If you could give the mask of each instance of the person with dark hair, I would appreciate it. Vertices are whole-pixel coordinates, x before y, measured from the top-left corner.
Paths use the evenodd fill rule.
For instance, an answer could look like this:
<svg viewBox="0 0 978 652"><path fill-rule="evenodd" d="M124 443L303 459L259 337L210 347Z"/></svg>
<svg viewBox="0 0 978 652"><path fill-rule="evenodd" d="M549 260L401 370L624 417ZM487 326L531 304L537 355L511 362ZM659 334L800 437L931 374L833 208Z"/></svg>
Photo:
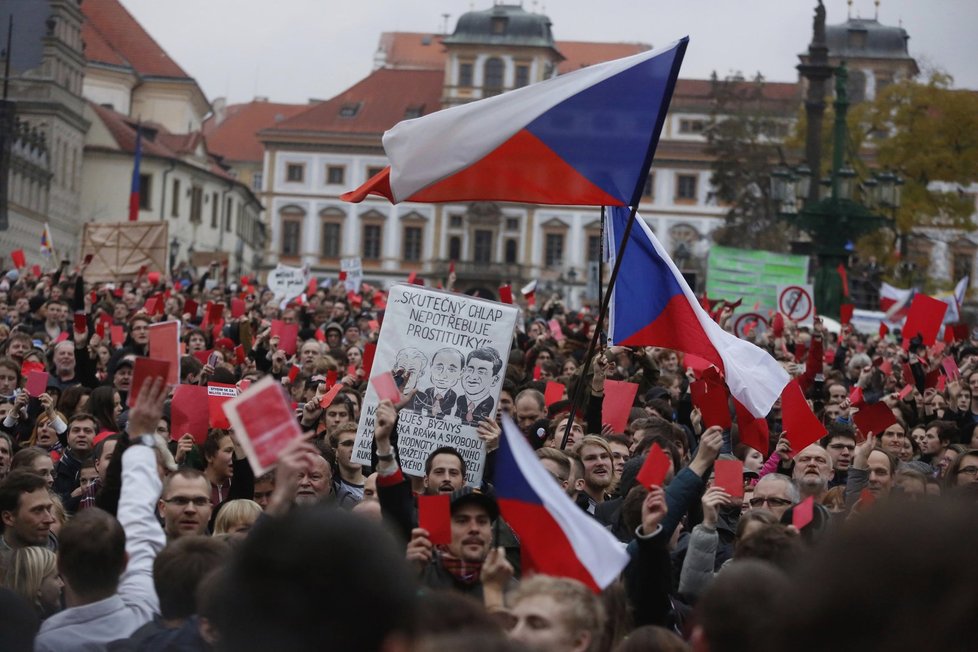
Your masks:
<svg viewBox="0 0 978 652"><path fill-rule="evenodd" d="M828 453L831 459L833 471L833 475L828 484L830 489L837 486L844 486L852 460L856 441L854 430L851 425L833 421L826 425L828 433L818 442Z"/></svg>
<svg viewBox="0 0 978 652"><path fill-rule="evenodd" d="M487 420L493 412L494 400L489 395L494 387L499 383L503 362L498 353L490 346L471 351L466 357L465 366L461 376L461 387L464 393L457 400L454 414L467 425L477 425L480 421Z"/></svg>
<svg viewBox="0 0 978 652"><path fill-rule="evenodd" d="M58 540L51 529L55 521L52 498L45 479L33 471L26 469L15 469L10 472L0 484L0 521L3 527L0 537L0 553L4 553L12 549L27 546L43 546L55 552L58 548Z"/></svg>
<svg viewBox="0 0 978 652"><path fill-rule="evenodd" d="M225 542L210 537L198 536L188 536L175 541L160 552L153 564L153 578L155 590L159 600L159 615L135 631L128 639L115 642L111 646L112 652L128 650L138 651L191 650L207 649L199 629L197 596L198 588L209 572L220 567L229 553L229 548Z"/></svg>
<svg viewBox="0 0 978 652"><path fill-rule="evenodd" d="M357 431L357 423L350 422L342 424L328 435L329 444L336 454L336 461L337 473L334 474L333 489L337 505L350 510L363 499L365 479L361 465L353 462L352 457Z"/></svg>
<svg viewBox="0 0 978 652"><path fill-rule="evenodd" d="M153 560L165 544L165 536L152 510L162 487L157 468L156 442L152 435L161 416L167 388L160 378L143 385L129 420L131 445L122 456L122 490L118 506L118 521L102 509L85 509L62 529L58 561L58 568L65 583L66 609L45 621L35 642L35 650L40 652L97 647L130 634L151 619L160 606L151 580Z"/></svg>
<svg viewBox="0 0 978 652"><path fill-rule="evenodd" d="M214 615L206 619L216 630L218 650L245 652L279 649L300 652L328 649L373 652L408 651L414 634L417 585L390 535L377 525L346 511L316 507L293 510L282 518L270 519L250 534L224 573L218 573L215 599L206 606ZM329 609L323 609L323 595L343 595L343 599L331 601Z"/></svg>
<svg viewBox="0 0 978 652"><path fill-rule="evenodd" d="M123 409L120 393L115 388L108 386L101 386L93 389L87 405L87 409L97 422L98 428L98 433L119 433L118 418Z"/></svg>
<svg viewBox="0 0 978 652"><path fill-rule="evenodd" d="M79 487L79 472L83 462L91 458L93 442L96 435L97 421L88 413L78 412L69 419L66 440L68 445L62 452L55 469L55 475L53 489L65 503L70 500L72 492Z"/></svg>
<svg viewBox="0 0 978 652"><path fill-rule="evenodd" d="M163 520L165 532L168 540L172 541L184 536L200 535L206 533L213 508L210 483L202 472L192 468L184 467L169 475L164 482L158 505L159 516Z"/></svg>

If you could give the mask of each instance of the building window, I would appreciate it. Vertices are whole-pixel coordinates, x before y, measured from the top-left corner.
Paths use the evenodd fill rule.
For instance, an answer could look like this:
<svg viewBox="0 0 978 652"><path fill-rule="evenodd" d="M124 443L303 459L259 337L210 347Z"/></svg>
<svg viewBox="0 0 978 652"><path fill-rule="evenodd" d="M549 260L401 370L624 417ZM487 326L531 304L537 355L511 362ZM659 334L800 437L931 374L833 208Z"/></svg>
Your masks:
<svg viewBox="0 0 978 652"><path fill-rule="evenodd" d="M460 260L461 256L462 242L461 238L457 236L454 236L449 239L449 252L448 254L449 260L454 261Z"/></svg>
<svg viewBox="0 0 978 652"><path fill-rule="evenodd" d="M172 187L171 200L171 217L175 218L179 217L180 187L180 179L174 179Z"/></svg>
<svg viewBox="0 0 978 652"><path fill-rule="evenodd" d="M691 200L695 201L697 197L697 176L688 174L677 174L676 195L677 200Z"/></svg>
<svg viewBox="0 0 978 652"><path fill-rule="evenodd" d="M372 166L367 167L367 178L369 179L374 177L383 172L385 169L384 167Z"/></svg>
<svg viewBox="0 0 978 652"><path fill-rule="evenodd" d="M454 215L450 215L449 220L449 226L452 228L461 228L463 225L463 216L456 214Z"/></svg>
<svg viewBox="0 0 978 652"><path fill-rule="evenodd" d="M562 267L563 261L564 235L559 233L548 233L545 237L545 265L549 267Z"/></svg>
<svg viewBox="0 0 978 652"><path fill-rule="evenodd" d="M407 261L416 262L421 260L422 244L422 237L423 231L421 227L410 226L404 228L403 239L403 260Z"/></svg>
<svg viewBox="0 0 978 652"><path fill-rule="evenodd" d="M505 223L507 231L519 231L519 218L511 217L507 217Z"/></svg>
<svg viewBox="0 0 978 652"><path fill-rule="evenodd" d="M601 260L602 256L601 235L588 235L587 262L596 262Z"/></svg>
<svg viewBox="0 0 978 652"><path fill-rule="evenodd" d="M202 219L203 189L200 186L194 185L191 189L191 200L190 221L196 223L200 223Z"/></svg>
<svg viewBox="0 0 978 652"><path fill-rule="evenodd" d="M142 210L151 210L152 182L152 175L145 174L141 174L139 181L139 208Z"/></svg>
<svg viewBox="0 0 978 652"><path fill-rule="evenodd" d="M262 188L263 176L263 172L255 172L252 177L251 185L251 189L255 192L260 192Z"/></svg>
<svg viewBox="0 0 978 652"><path fill-rule="evenodd" d="M504 255L506 264L516 264L518 261L518 243L516 239L509 238L505 242L505 248Z"/></svg>
<svg viewBox="0 0 978 652"><path fill-rule="evenodd" d="M505 33L508 21L508 17L504 16L494 16L491 20L491 33L495 35L501 35Z"/></svg>
<svg viewBox="0 0 978 652"><path fill-rule="evenodd" d="M300 252L300 243L301 221L297 219L291 219L282 221L282 256L298 256Z"/></svg>
<svg viewBox="0 0 978 652"><path fill-rule="evenodd" d="M404 119L412 119L417 118L422 116L424 112L424 105L415 105L413 106L408 106L405 110Z"/></svg>
<svg viewBox="0 0 978 652"><path fill-rule="evenodd" d="M504 62L499 58L493 57L487 60L484 67L484 95L488 96L500 93L503 89Z"/></svg>
<svg viewBox="0 0 978 652"><path fill-rule="evenodd" d="M379 260L381 256L381 244L382 226L374 224L368 224L363 227L363 258L367 260Z"/></svg>
<svg viewBox="0 0 978 652"><path fill-rule="evenodd" d="M705 121L697 119L680 119L679 124L679 134L698 134L702 133L705 127Z"/></svg>
<svg viewBox="0 0 978 652"><path fill-rule="evenodd" d="M642 197L650 199L654 198L654 193L655 177L654 173L650 173L646 180L643 190Z"/></svg>
<svg viewBox="0 0 978 652"><path fill-rule="evenodd" d="M345 166L335 165L329 165L326 172L327 184L345 184Z"/></svg>
<svg viewBox="0 0 978 652"><path fill-rule="evenodd" d="M341 234L341 224L333 222L324 222L322 226L322 242L321 255L325 258L338 258L340 254Z"/></svg>
<svg viewBox="0 0 978 652"><path fill-rule="evenodd" d="M474 262L486 264L492 262L493 232L488 230L476 230L474 234L474 253L473 258Z"/></svg>
<svg viewBox="0 0 978 652"><path fill-rule="evenodd" d="M515 78L514 87L518 88L526 86L529 84L529 65L522 64L515 67Z"/></svg>
<svg viewBox="0 0 978 652"><path fill-rule="evenodd" d="M230 232L232 229L232 214L233 204L232 197L228 197L227 202L224 223L224 227L226 232Z"/></svg>
<svg viewBox="0 0 978 652"><path fill-rule="evenodd" d="M304 181L305 164L291 163L286 165L286 180L289 182L295 182L300 183Z"/></svg>
<svg viewBox="0 0 978 652"><path fill-rule="evenodd" d="M471 87L473 84L473 64L469 62L464 62L459 64L459 86L464 87Z"/></svg>
<svg viewBox="0 0 978 652"><path fill-rule="evenodd" d="M345 104L340 108L339 115L341 117L347 118L351 118L356 116L362 103L348 103L350 104Z"/></svg>

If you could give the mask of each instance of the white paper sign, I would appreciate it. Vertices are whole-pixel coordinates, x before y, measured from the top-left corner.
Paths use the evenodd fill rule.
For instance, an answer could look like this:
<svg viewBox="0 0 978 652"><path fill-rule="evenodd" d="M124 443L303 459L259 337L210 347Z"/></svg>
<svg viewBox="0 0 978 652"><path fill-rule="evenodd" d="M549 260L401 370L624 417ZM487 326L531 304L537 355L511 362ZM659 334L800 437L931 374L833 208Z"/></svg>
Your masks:
<svg viewBox="0 0 978 652"><path fill-rule="evenodd" d="M307 272L305 268L292 267L279 264L276 268L269 273L267 281L269 287L274 293L276 297L286 302L302 294L308 286Z"/></svg>
<svg viewBox="0 0 978 652"><path fill-rule="evenodd" d="M416 390L413 398L399 413L396 441L403 473L423 477L426 460L432 451L444 446L454 447L466 461L468 484L480 484L484 470L486 450L476 431L480 420L494 420L517 319L517 311L514 306L426 288L417 285L400 283L391 288L371 373L375 376L391 371L404 398ZM369 464L378 396L371 383L366 390L353 456L354 463Z"/></svg>
<svg viewBox="0 0 978 652"><path fill-rule="evenodd" d="M342 258L340 262L340 269L347 274L344 282L346 291L349 292L359 293L363 279L362 264L360 257L353 257L349 258Z"/></svg>
<svg viewBox="0 0 978 652"><path fill-rule="evenodd" d="M813 326L815 311L813 286L809 284L798 284L796 285L784 285L778 286L777 295L778 309L784 316L800 325Z"/></svg>

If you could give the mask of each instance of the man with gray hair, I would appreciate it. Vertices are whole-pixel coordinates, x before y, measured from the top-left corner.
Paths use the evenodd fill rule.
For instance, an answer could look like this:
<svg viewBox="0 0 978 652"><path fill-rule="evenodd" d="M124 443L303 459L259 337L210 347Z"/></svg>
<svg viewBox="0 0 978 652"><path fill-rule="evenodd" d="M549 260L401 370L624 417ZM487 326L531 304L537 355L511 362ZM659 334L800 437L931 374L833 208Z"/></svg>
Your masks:
<svg viewBox="0 0 978 652"><path fill-rule="evenodd" d="M755 486L753 495L749 502L751 509L767 509L780 519L788 508L800 502L800 494L792 479L782 474L770 474L761 478Z"/></svg>
<svg viewBox="0 0 978 652"><path fill-rule="evenodd" d="M833 471L831 459L827 451L821 446L817 444L812 444L804 449L795 457L792 478L796 485L801 498L814 497L816 502L820 501L828 491L828 484L833 476Z"/></svg>

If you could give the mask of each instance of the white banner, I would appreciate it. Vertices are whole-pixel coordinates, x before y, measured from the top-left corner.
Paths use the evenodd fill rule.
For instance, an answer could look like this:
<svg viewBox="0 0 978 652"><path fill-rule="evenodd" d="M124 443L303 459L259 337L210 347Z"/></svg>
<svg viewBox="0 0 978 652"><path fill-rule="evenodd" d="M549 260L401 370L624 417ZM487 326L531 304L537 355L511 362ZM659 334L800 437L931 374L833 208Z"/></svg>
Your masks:
<svg viewBox="0 0 978 652"><path fill-rule="evenodd" d="M292 267L278 264L275 269L269 272L267 282L269 287L281 301L287 302L303 293L308 285L307 272L305 268Z"/></svg>
<svg viewBox="0 0 978 652"><path fill-rule="evenodd" d="M340 262L340 270L346 273L346 277L344 281L346 291L349 292L359 293L363 279L362 264L360 257L353 257L351 258L342 258Z"/></svg>
<svg viewBox="0 0 978 652"><path fill-rule="evenodd" d="M451 445L466 459L468 484L479 485L483 474L486 450L476 431L479 421L494 419L517 319L517 309L513 306L402 283L391 288L372 369L372 377L391 371L404 398L415 390L414 398L400 411L396 436L402 471L407 475L423 476L426 458L437 448ZM353 457L354 462L370 464L375 412L379 399L371 383L365 394Z"/></svg>

